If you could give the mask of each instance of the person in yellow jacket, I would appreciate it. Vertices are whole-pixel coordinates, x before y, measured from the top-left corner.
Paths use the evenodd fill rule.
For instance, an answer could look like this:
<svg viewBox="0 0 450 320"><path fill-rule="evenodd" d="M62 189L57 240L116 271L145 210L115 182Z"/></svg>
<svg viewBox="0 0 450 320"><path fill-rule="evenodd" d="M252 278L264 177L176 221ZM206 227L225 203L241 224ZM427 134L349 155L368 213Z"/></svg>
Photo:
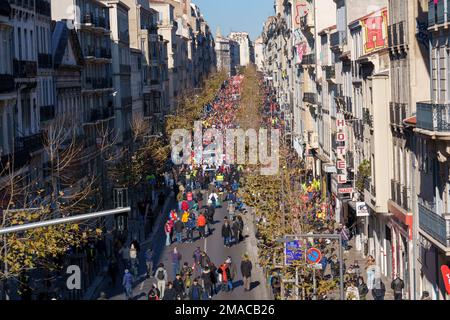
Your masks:
<svg viewBox="0 0 450 320"><path fill-rule="evenodd" d="M189 219L190 213L187 211L185 211L182 216L182 221L183 223L187 223Z"/></svg>

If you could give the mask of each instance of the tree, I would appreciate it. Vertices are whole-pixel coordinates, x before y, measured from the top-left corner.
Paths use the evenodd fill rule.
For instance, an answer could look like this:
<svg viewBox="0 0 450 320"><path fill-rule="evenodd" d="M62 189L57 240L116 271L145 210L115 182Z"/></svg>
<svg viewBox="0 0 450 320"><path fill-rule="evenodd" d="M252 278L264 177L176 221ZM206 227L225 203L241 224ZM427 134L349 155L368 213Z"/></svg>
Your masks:
<svg viewBox="0 0 450 320"><path fill-rule="evenodd" d="M13 155L1 168L0 179L0 198L3 208L1 216L1 228L46 220L54 218L87 213L98 210L101 201L92 201L99 194L99 181L95 168L91 172L81 167L90 159L98 157L105 159L110 159L110 151L114 144L114 134L107 129L98 128L103 135L98 135L96 139L91 136L88 131L77 127L66 117L58 117L43 129L43 157L47 160L42 179L38 171L25 174L22 169L14 165L16 160ZM0 253L2 264L0 272L0 279L14 278L18 279L20 275L32 269L43 268L51 271L60 268L62 259L70 247L80 247L90 239L98 239L102 234L102 227L98 220L80 224L60 225L35 229L3 236L0 243Z"/></svg>

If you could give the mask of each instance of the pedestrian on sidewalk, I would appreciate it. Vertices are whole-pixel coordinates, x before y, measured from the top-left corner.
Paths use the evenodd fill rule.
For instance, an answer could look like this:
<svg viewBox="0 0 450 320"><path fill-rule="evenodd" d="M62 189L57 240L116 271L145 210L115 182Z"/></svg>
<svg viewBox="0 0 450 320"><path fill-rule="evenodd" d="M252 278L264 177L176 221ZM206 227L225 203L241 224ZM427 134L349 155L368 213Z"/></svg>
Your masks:
<svg viewBox="0 0 450 320"><path fill-rule="evenodd" d="M248 254L244 254L243 259L241 263L241 272L243 277L244 287L244 291L250 291L251 289L251 279L252 263L249 258Z"/></svg>
<svg viewBox="0 0 450 320"><path fill-rule="evenodd" d="M129 263L130 255L129 246L128 248L125 244L119 251L119 254L121 254L122 264L122 270L128 269L129 267Z"/></svg>
<svg viewBox="0 0 450 320"><path fill-rule="evenodd" d="M274 272L273 272L270 280L270 284L272 289L272 292L275 300L280 300L281 298L281 281L279 276L278 273Z"/></svg>
<svg viewBox="0 0 450 320"><path fill-rule="evenodd" d="M213 293L216 294L218 293L217 286L218 279L217 278L217 268L214 263L210 262L209 268L210 270L211 280Z"/></svg>
<svg viewBox="0 0 450 320"><path fill-rule="evenodd" d="M232 260L231 256L228 256L226 260L226 265L227 263L230 273L230 278L229 276L228 286L231 291L233 291L234 287L233 281L238 277L238 273L236 265Z"/></svg>
<svg viewBox="0 0 450 320"><path fill-rule="evenodd" d="M131 273L132 273L134 277L138 277L139 264L138 257L138 249L136 248L134 243L132 243L129 251L130 255Z"/></svg>
<svg viewBox="0 0 450 320"><path fill-rule="evenodd" d="M384 284L382 280L380 279L378 280L377 278L378 282L378 286L377 284L372 290L372 295L374 300L384 300L386 289Z"/></svg>
<svg viewBox="0 0 450 320"><path fill-rule="evenodd" d="M166 235L166 246L170 246L172 242L171 237L171 235L173 227L172 220L170 220L166 222L164 226L164 230Z"/></svg>
<svg viewBox="0 0 450 320"><path fill-rule="evenodd" d="M194 270L197 277L201 276L201 263L200 265L201 257L202 257L200 247L198 247L194 250L192 258L194 259Z"/></svg>
<svg viewBox="0 0 450 320"><path fill-rule="evenodd" d="M346 300L360 300L359 294L359 290L358 289L353 281L350 281L350 283L348 287L347 286L346 295Z"/></svg>
<svg viewBox="0 0 450 320"><path fill-rule="evenodd" d="M234 221L235 215L235 206L233 201L231 199L228 204L228 209L227 207L228 214L230 221Z"/></svg>
<svg viewBox="0 0 450 320"><path fill-rule="evenodd" d="M202 213L201 213L198 218L197 221L197 226L201 240L205 238L205 233L206 219L204 214Z"/></svg>
<svg viewBox="0 0 450 320"><path fill-rule="evenodd" d="M193 284L190 289L188 294L189 300L201 300L203 295L203 290L200 284L199 283L197 278L196 277L193 281Z"/></svg>
<svg viewBox="0 0 450 320"><path fill-rule="evenodd" d="M153 275L153 251L151 247L150 247L146 250L145 255L146 264L147 272L147 278L151 278Z"/></svg>
<svg viewBox="0 0 450 320"><path fill-rule="evenodd" d="M202 205L203 203L203 195L201 190L199 189L196 194L196 200L198 204L199 209L200 211L203 207Z"/></svg>
<svg viewBox="0 0 450 320"><path fill-rule="evenodd" d="M119 272L119 268L117 262L117 261L113 255L109 260L108 269L108 274L111 280L112 289L113 288L115 288L117 280L117 275Z"/></svg>
<svg viewBox="0 0 450 320"><path fill-rule="evenodd" d="M345 253L348 252L348 247L349 235L350 237L349 231L346 225L342 225L341 223L340 228L341 226L340 233L342 241L342 245Z"/></svg>
<svg viewBox="0 0 450 320"><path fill-rule="evenodd" d="M236 244L238 244L240 241L240 224L238 220L234 216L233 222L231 226L234 242Z"/></svg>
<svg viewBox="0 0 450 320"><path fill-rule="evenodd" d="M207 295L208 299L212 299L213 292L212 291L212 285L210 271L209 267L206 266L203 270L202 272L202 276L201 277L203 281L203 285L205 292Z"/></svg>
<svg viewBox="0 0 450 320"><path fill-rule="evenodd" d="M174 227L176 235L177 243L182 243L183 241L183 233L184 225L181 219L179 217L175 223Z"/></svg>
<svg viewBox="0 0 450 320"><path fill-rule="evenodd" d="M157 286L154 284L153 284L147 295L148 300L161 300L160 294L160 290L158 290Z"/></svg>
<svg viewBox="0 0 450 320"><path fill-rule="evenodd" d="M205 270L208 266L208 269L211 262L211 261L209 257L206 253L207 252L202 251L201 254L200 265L202 269L203 270Z"/></svg>
<svg viewBox="0 0 450 320"><path fill-rule="evenodd" d="M212 226L214 223L215 208L213 205L209 205L207 209L204 214L205 214L207 225L207 232L208 236L212 234L212 230L213 232Z"/></svg>
<svg viewBox="0 0 450 320"><path fill-rule="evenodd" d="M396 274L396 278L392 281L391 285L391 289L393 289L394 293L394 300L402 300L403 298L404 281L399 277L399 274Z"/></svg>
<svg viewBox="0 0 450 320"><path fill-rule="evenodd" d="M174 288L174 286L173 282L168 282L168 285L165 291L164 295L163 300L167 300L172 301L177 300L177 296L176 291Z"/></svg>
<svg viewBox="0 0 450 320"><path fill-rule="evenodd" d="M126 297L127 300L131 300L133 297L132 289L133 285L133 277L130 273L128 269L126 269L124 273L122 284L123 285Z"/></svg>
<svg viewBox="0 0 450 320"><path fill-rule="evenodd" d="M189 289L191 285L191 278L193 274L193 269L189 266L188 262L185 262L182 267L180 273L183 280L186 291L186 296L188 293Z"/></svg>
<svg viewBox="0 0 450 320"><path fill-rule="evenodd" d="M190 243L193 243L194 241L194 231L196 222L195 221L195 214L193 213L191 213L188 218L188 220L186 224L186 241Z"/></svg>
<svg viewBox="0 0 450 320"><path fill-rule="evenodd" d="M178 252L177 247L174 247L173 251L171 255L172 267L173 277L175 278L178 273L179 273L180 269L180 262L182 258L181 254Z"/></svg>
<svg viewBox="0 0 450 320"><path fill-rule="evenodd" d="M224 247L230 247L230 241L232 233L231 228L229 222L227 218L225 218L224 221L224 223L222 227L222 233L221 233L224 240Z"/></svg>
<svg viewBox="0 0 450 320"><path fill-rule="evenodd" d="M244 223L243 219L241 215L237 215L237 217L236 217L239 224L239 242L243 241L244 239L243 230L244 232Z"/></svg>
<svg viewBox="0 0 450 320"><path fill-rule="evenodd" d="M184 298L185 290L185 285L183 280L181 276L181 274L177 274L173 282L173 287L174 287L177 299L177 300L181 300Z"/></svg>
<svg viewBox="0 0 450 320"><path fill-rule="evenodd" d="M358 279L358 283L357 283L360 300L366 300L366 297L369 291L367 286L362 276L359 276Z"/></svg>
<svg viewBox="0 0 450 320"><path fill-rule="evenodd" d="M164 269L164 264L160 263L158 266L158 268L155 273L156 278L157 282L157 287L161 294L160 297L164 299L166 285L168 278L167 272L165 268Z"/></svg>
<svg viewBox="0 0 450 320"><path fill-rule="evenodd" d="M230 270L228 265L225 261L224 263L220 265L218 269L219 277L221 284L222 291L228 292L232 287L232 285L230 289L230 279L231 275L230 274Z"/></svg>

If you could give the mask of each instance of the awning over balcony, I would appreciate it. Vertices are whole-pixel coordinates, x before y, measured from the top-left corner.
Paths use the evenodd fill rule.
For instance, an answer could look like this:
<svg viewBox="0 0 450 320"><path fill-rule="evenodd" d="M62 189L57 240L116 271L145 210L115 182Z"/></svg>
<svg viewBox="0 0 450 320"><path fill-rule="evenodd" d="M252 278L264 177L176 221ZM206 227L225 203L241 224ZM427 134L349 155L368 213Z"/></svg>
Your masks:
<svg viewBox="0 0 450 320"><path fill-rule="evenodd" d="M412 116L414 117L410 117L406 119L403 120L405 121L403 121L405 125L416 126L417 124L417 120L416 116Z"/></svg>

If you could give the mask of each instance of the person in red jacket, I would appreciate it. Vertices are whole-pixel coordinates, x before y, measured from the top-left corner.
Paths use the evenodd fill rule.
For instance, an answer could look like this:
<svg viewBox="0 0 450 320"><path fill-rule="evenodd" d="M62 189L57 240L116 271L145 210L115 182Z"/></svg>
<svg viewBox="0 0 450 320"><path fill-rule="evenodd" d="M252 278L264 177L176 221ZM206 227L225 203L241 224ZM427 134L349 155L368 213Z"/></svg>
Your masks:
<svg viewBox="0 0 450 320"><path fill-rule="evenodd" d="M184 212L189 210L189 205L188 201L184 200L183 199L181 206L182 211Z"/></svg>
<svg viewBox="0 0 450 320"><path fill-rule="evenodd" d="M205 238L205 234L206 218L203 213L201 213L198 218L197 221L197 225L199 232L201 238Z"/></svg>

